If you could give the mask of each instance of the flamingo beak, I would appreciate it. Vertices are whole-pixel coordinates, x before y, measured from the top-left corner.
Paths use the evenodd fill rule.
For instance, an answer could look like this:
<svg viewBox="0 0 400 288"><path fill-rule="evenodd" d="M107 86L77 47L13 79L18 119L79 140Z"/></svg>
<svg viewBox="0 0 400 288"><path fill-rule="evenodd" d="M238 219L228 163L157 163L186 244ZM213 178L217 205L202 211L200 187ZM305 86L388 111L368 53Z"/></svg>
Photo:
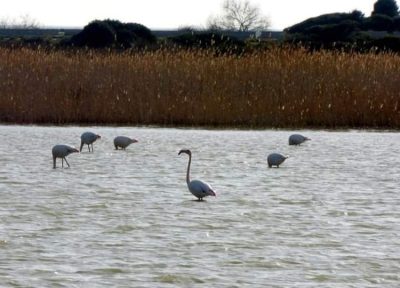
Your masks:
<svg viewBox="0 0 400 288"><path fill-rule="evenodd" d="M217 197L215 196L217 196L215 192L211 190L209 191L210 195L211 196Z"/></svg>

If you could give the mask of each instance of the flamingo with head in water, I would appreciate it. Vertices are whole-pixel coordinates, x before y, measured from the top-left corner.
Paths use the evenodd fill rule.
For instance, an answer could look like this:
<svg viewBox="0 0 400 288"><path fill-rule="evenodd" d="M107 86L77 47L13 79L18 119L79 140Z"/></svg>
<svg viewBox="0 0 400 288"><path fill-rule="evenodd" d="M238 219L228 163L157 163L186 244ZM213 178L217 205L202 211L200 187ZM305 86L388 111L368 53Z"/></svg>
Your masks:
<svg viewBox="0 0 400 288"><path fill-rule="evenodd" d="M283 156L282 154L276 153L271 153L270 155L269 153L267 160L269 168L273 167L271 166L276 166L278 169L280 164L281 165L288 157L289 156Z"/></svg>
<svg viewBox="0 0 400 288"><path fill-rule="evenodd" d="M131 144L133 143L137 143L138 141L135 139L124 136L118 136L114 138L114 145L116 150L118 150L118 148L120 148L124 150Z"/></svg>
<svg viewBox="0 0 400 288"><path fill-rule="evenodd" d="M88 146L89 152L93 152L93 144L96 140L101 138L101 136L92 132L84 132L81 136L81 140L80 151L81 153L83 146L86 144ZM91 147L92 149L89 148Z"/></svg>
<svg viewBox="0 0 400 288"><path fill-rule="evenodd" d="M289 145L299 145L306 141L312 140L311 139L300 134L294 134L289 137Z"/></svg>
<svg viewBox="0 0 400 288"><path fill-rule="evenodd" d="M79 153L79 151L75 148L71 146L63 144L58 144L60 145L56 145L52 148L53 162L53 168L56 168L56 158L61 158L62 160L62 166L63 168L64 159L67 164L69 168L70 167L69 163L67 161L66 156L67 156L72 153Z"/></svg>

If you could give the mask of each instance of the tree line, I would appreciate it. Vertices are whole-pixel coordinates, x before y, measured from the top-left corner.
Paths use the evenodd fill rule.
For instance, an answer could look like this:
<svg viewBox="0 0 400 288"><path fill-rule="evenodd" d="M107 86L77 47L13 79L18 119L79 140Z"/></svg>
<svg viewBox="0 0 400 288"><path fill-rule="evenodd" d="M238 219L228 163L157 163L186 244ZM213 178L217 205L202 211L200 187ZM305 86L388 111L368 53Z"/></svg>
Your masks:
<svg viewBox="0 0 400 288"><path fill-rule="evenodd" d="M211 48L223 53L241 53L245 51L279 45L304 45L312 49L349 49L361 51L376 49L376 51L393 51L400 52L400 22L399 9L395 0L379 0L375 2L371 15L367 17L360 11L356 10L348 13L330 13L307 19L284 30L285 34L284 40L278 43L272 39L257 39L257 32L253 38L246 41L240 40L228 35L227 31L236 30L236 31L261 30L266 29L269 25L269 21L261 12L258 6L253 5L247 0L225 0L221 15L210 17L208 29L198 29L191 27L183 27L177 35L161 39L157 39L149 28L139 23L123 23L117 20L108 19L104 20L95 20L89 23L78 33L72 36L59 39L45 39L39 38L22 40L23 45L51 45L62 48L121 49L156 49L160 47L174 47L207 49Z"/></svg>

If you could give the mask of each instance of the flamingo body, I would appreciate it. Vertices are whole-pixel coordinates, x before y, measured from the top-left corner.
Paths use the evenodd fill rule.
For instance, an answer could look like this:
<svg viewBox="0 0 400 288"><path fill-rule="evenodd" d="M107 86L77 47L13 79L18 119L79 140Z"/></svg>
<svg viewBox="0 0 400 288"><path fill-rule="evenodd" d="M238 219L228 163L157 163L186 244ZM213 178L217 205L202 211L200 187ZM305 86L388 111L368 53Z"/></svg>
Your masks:
<svg viewBox="0 0 400 288"><path fill-rule="evenodd" d="M125 150L130 144L138 142L136 139L134 139L124 136L118 136L114 138L114 145L116 150L118 150L118 148Z"/></svg>
<svg viewBox="0 0 400 288"><path fill-rule="evenodd" d="M84 145L87 145L89 150L89 152L93 152L93 144L96 140L101 138L101 136L92 132L84 132L81 136L81 142L80 149L79 151L81 152ZM92 149L89 148L91 147Z"/></svg>
<svg viewBox="0 0 400 288"><path fill-rule="evenodd" d="M67 163L66 156L67 156L72 153L78 153L79 151L75 148L71 146L63 144L57 144L59 145L55 145L52 149L53 161L53 168L56 168L56 160L57 158L61 158L62 160L62 166L63 168L64 159L67 164L69 168L70 166L68 162Z"/></svg>
<svg viewBox="0 0 400 288"><path fill-rule="evenodd" d="M193 180L188 183L188 188L191 193L200 200L207 196L216 196L216 194L212 188L209 184L200 180Z"/></svg>
<svg viewBox="0 0 400 288"><path fill-rule="evenodd" d="M289 145L299 145L304 142L310 140L312 140L302 135L298 134L294 134L289 137Z"/></svg>
<svg viewBox="0 0 400 288"><path fill-rule="evenodd" d="M177 154L179 155L183 153L187 154L189 155L189 159L187 169L186 180L189 191L196 197L197 197L199 201L202 201L204 197L209 196L216 196L216 193L208 183L198 180L190 180L190 176L191 156L191 151L187 149L183 149Z"/></svg>
<svg viewBox="0 0 400 288"><path fill-rule="evenodd" d="M268 156L267 161L270 168L273 166L275 166L279 168L279 164L280 165L289 157L285 156L284 156L278 153L273 153L269 155Z"/></svg>

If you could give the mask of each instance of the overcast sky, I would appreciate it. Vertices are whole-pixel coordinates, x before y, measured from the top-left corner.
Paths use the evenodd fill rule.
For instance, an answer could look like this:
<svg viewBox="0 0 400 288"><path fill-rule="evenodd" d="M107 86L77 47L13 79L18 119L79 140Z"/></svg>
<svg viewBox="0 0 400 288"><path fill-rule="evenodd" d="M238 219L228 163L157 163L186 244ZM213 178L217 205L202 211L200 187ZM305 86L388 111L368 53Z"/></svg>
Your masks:
<svg viewBox="0 0 400 288"><path fill-rule="evenodd" d="M54 0L1 0L0 13L0 20L9 19L7 20L19 19L23 15L28 15L45 27L82 27L94 19L115 19L124 22L134 22L142 24L152 29L173 29L185 26L194 26L205 27L210 15L217 15L221 10L222 0L92 0L70 0L66 1ZM280 30L309 18L327 13L340 12L349 12L355 9L360 10L368 17L376 0L254 0L250 3L257 4L265 15L269 17L272 30Z"/></svg>

